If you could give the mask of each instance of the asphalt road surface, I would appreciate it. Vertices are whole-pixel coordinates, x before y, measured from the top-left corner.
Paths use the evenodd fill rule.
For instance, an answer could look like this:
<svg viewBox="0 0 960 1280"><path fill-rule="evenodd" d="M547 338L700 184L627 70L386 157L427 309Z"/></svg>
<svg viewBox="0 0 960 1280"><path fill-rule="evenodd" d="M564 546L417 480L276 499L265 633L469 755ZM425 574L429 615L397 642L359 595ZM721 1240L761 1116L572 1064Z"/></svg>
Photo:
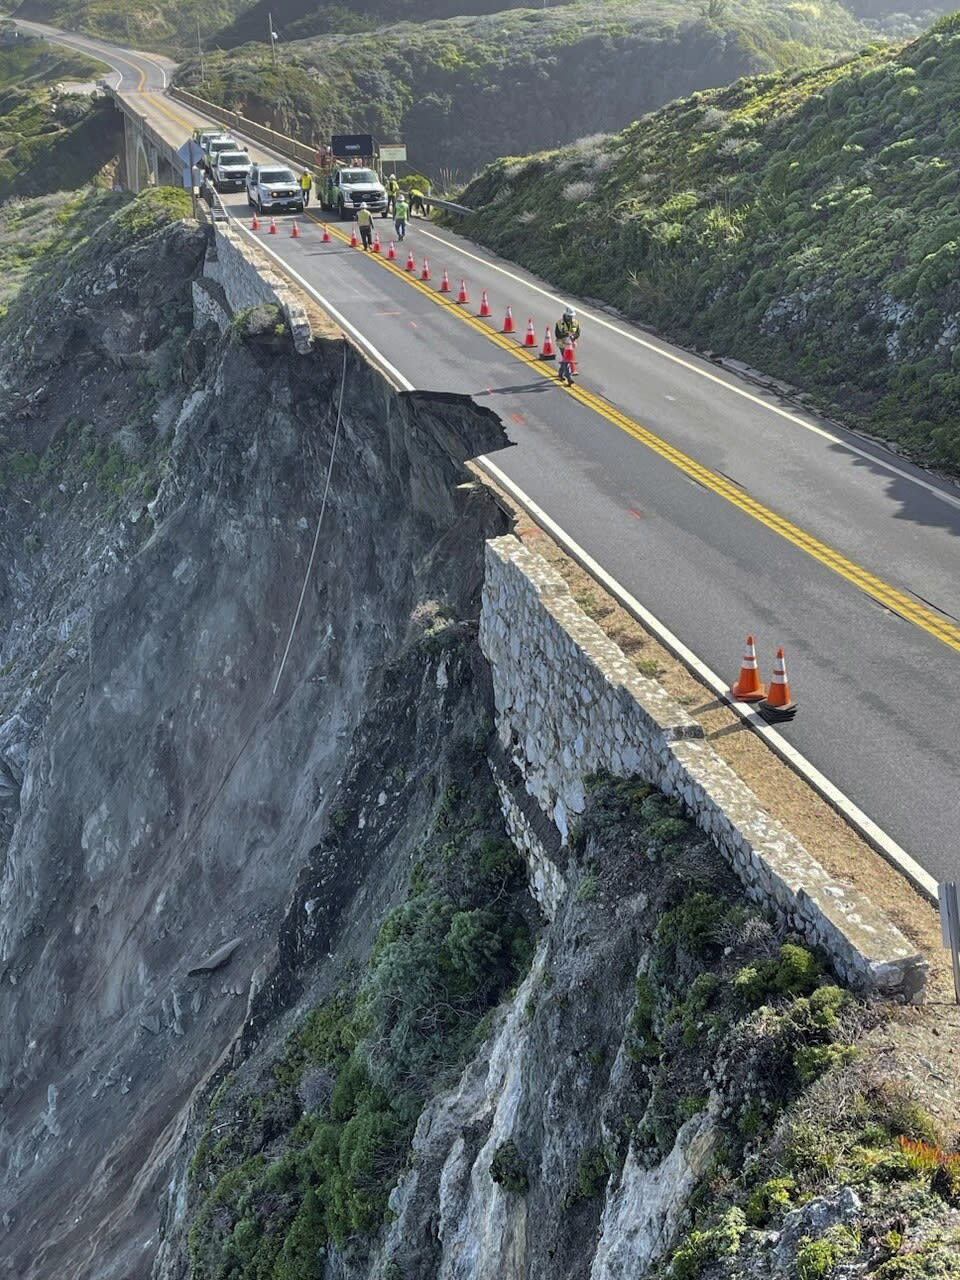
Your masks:
<svg viewBox="0 0 960 1280"><path fill-rule="evenodd" d="M599 311L577 304L584 334L578 350L579 378L572 392L558 384L555 372L498 332L509 303L521 337L531 316L539 344L565 299L535 277L456 235L414 218L397 264L349 247L343 237L349 226L332 221L333 243L322 244L318 210L300 220L301 238L290 237L290 218L277 218L278 233L251 232L244 195L223 200L248 233L274 252L367 339L396 371L417 388L469 393L501 415L512 444L491 460L715 672L735 679L746 633L756 634L763 678L768 680L777 644L785 646L791 690L801 710L781 734L938 880L960 877L960 490L866 440L795 408L756 386ZM161 59L114 51L84 37L65 37L107 60L147 98L153 122L187 135L197 116L158 93L169 65ZM488 291L492 319L476 317L482 289ZM453 302L461 276L468 284L470 304ZM448 269L453 295L437 292L443 268ZM402 269L408 248L416 254L417 273ZM377 222L385 250L393 223ZM418 280L424 256L430 261L432 280Z"/></svg>

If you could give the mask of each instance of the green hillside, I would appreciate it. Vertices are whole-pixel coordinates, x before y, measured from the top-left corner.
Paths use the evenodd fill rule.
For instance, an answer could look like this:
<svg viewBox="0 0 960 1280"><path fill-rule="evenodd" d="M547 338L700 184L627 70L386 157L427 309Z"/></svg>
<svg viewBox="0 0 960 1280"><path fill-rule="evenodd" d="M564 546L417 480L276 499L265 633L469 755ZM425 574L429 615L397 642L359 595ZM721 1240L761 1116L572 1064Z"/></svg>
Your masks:
<svg viewBox="0 0 960 1280"><path fill-rule="evenodd" d="M188 49L196 49L198 18L205 37L228 25L249 0L192 0L188 6L176 0L24 0L19 5L11 4L11 11L15 16L101 37L125 46L156 51L174 57Z"/></svg>
<svg viewBox="0 0 960 1280"><path fill-rule="evenodd" d="M284 46L282 66L275 72L265 47L252 45L207 60L206 95L231 106L242 101L246 113L304 137L321 139L332 131L369 131L382 139L403 138L413 165L436 176L442 168L468 174L506 150L516 153L559 144L595 130L616 128L670 99L706 86L725 84L743 74L790 65L811 65L861 47L868 37L866 30L833 0L783 5L757 0L713 0L723 15L712 21L687 0L623 0L614 4L578 3L557 8L514 10L491 16L392 26L369 32L328 36ZM181 70L181 81L199 90L199 68L194 61Z"/></svg>
<svg viewBox="0 0 960 1280"><path fill-rule="evenodd" d="M0 50L0 203L12 197L30 197L76 188L92 180L119 151L120 128L113 106L102 99L56 92L56 83L68 80L90 81L108 70L103 64L69 51L48 46L45 42L26 40Z"/></svg>
<svg viewBox="0 0 960 1280"><path fill-rule="evenodd" d="M525 6L530 0L353 0L351 4L333 1L317 4L312 0L260 0L245 11L229 26L216 34L216 45L227 49L251 41L266 41L270 15L275 29L284 41L333 32L351 32L400 21L424 21L462 15L488 14ZM568 0L551 0L552 5L566 3Z"/></svg>
<svg viewBox="0 0 960 1280"><path fill-rule="evenodd" d="M813 72L745 78L726 90L698 94L664 108L613 136L587 140L568 152L498 162L467 188L461 199L479 211L465 221L467 234L543 274L573 294L606 299L631 317L679 341L737 357L800 386L829 410L906 447L929 462L960 470L960 210L957 205L960 146L960 13L939 20L926 35L897 52L876 50Z"/></svg>

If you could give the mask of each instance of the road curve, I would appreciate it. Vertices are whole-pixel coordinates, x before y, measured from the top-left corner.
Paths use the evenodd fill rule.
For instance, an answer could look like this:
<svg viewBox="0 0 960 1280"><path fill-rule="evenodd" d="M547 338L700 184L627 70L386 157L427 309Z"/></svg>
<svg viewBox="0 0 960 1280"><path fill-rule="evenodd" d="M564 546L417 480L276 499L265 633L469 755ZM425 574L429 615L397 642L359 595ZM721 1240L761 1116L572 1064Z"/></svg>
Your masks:
<svg viewBox="0 0 960 1280"><path fill-rule="evenodd" d="M911 465L875 444L805 412L697 357L591 308L579 306L585 334L579 352L582 375L572 394L559 386L551 371L497 331L508 303L521 330L533 316L539 341L562 301L549 285L455 234L414 219L406 246L434 269L429 283L346 245L335 224L333 244L323 244L313 211L296 241L281 218L277 236L243 226L364 335L403 378L417 387L470 393L501 415L513 445L492 461L713 670L734 678L746 632L757 633L763 670L769 673L776 644L786 647L790 681L801 712L780 733L936 878L960 878L960 749L957 728L960 710L960 489ZM150 84L162 61L71 35L77 45ZM156 93L149 110L185 136L198 116ZM455 284L466 278L472 302L460 308L435 290L444 266ZM475 316L481 289L487 289L494 317L485 323ZM234 215L246 214L242 196L225 201Z"/></svg>

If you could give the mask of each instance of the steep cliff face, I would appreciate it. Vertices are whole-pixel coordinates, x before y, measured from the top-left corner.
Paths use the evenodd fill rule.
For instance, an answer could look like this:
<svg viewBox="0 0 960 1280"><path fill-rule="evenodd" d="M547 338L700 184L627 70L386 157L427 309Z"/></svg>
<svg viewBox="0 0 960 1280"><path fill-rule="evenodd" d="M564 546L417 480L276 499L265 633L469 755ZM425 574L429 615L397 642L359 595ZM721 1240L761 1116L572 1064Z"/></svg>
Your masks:
<svg viewBox="0 0 960 1280"><path fill-rule="evenodd" d="M428 679L395 681L379 708L404 725L416 701L418 736L436 779L470 783L439 802L421 772L373 794L398 757L374 714L355 739L357 767L338 794L335 828L317 845L284 926L279 959L232 1058L197 1106L169 1185L155 1280L552 1280L872 1275L894 1277L955 1274L960 1175L948 1128L927 1112L888 1054L903 1033L889 1014L858 1003L832 981L819 959L749 906L711 845L672 802L636 779L592 783L583 822L567 849L550 848L554 908L537 927L505 859L497 894L480 875L480 901L502 919L525 917L537 943L513 953L514 986L496 1006L498 982L485 986L489 1014L424 1067L422 1044L435 1043L437 1026L461 997L465 930L434 927L451 881L465 891L464 833L490 823L482 732L460 753L444 750L436 729L449 717L459 735L486 699L467 635L455 659L409 655ZM930 1068L955 1100L955 1063L916 1019L905 1034L923 1037ZM502 948L473 936L469 963L478 980L496 970ZM423 971L439 976L431 1004L408 1017ZM439 723L425 691L438 683L444 687ZM348 910L329 915L324 902L344 903L347 881L354 887Z"/></svg>
<svg viewBox="0 0 960 1280"><path fill-rule="evenodd" d="M180 1108L235 1036L307 851L314 845L354 727L366 711L368 680L419 633L418 609L437 601L453 619L475 615L483 537L504 526L501 513L462 481L461 458L501 442L497 420L456 397L398 396L340 341L320 342L310 357L297 357L273 311L243 319L226 336L190 330L190 279L200 268L205 242L200 230L163 212L166 197L153 193L116 217L11 311L2 354L7 412L2 431L0 722L0 969L4 1015L0 1035L0 1191L6 1273L20 1277L146 1275L155 1245L156 1181L177 1141ZM277 681L308 563L335 436L328 502L299 623Z"/></svg>

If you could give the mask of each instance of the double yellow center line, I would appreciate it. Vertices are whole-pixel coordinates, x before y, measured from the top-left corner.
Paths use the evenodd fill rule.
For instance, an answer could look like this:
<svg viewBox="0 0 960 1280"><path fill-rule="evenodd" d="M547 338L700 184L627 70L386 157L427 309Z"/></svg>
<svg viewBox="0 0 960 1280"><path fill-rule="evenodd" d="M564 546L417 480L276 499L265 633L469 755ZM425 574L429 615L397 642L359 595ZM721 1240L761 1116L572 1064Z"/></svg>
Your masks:
<svg viewBox="0 0 960 1280"><path fill-rule="evenodd" d="M895 588L743 491L730 481L705 467L596 395L577 384L566 393L644 445L705 489L722 498L868 595L878 603L926 632L955 651L960 652L960 628L911 596ZM455 302L450 294L440 292L415 274L407 271L399 260L392 261L382 254L366 256L401 279L545 379L552 381L534 349L526 348L513 338L497 331L487 322ZM327 224L332 236L343 243L349 243L349 237L340 228ZM319 227L323 221L311 212L306 216Z"/></svg>

